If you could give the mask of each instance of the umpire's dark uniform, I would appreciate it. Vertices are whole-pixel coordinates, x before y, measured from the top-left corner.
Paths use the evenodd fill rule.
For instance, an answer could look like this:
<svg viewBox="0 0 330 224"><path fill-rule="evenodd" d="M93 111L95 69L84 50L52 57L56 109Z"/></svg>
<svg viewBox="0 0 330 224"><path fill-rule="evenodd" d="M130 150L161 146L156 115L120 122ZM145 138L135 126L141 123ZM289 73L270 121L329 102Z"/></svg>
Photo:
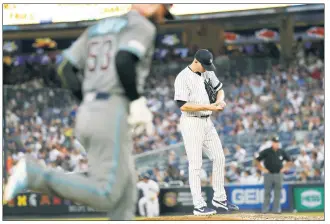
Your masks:
<svg viewBox="0 0 330 224"><path fill-rule="evenodd" d="M274 196L273 213L280 213L281 211L280 201L281 195L281 191L283 179L283 174L291 163L291 159L287 153L282 149L280 149L280 145L279 138L276 136L272 138L272 146L269 148L262 151L257 158L257 165L260 170L264 172L264 202L262 212L265 213L269 211L270 200L272 188L274 184ZM283 169L283 160L285 160L288 162ZM264 161L264 168L261 164L260 161Z"/></svg>

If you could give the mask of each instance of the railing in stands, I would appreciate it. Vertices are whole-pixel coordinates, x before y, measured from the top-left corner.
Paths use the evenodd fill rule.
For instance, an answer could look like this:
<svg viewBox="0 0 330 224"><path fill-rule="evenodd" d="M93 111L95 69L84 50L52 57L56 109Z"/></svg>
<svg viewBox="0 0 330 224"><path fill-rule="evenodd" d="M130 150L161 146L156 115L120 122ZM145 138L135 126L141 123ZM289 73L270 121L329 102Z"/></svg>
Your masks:
<svg viewBox="0 0 330 224"><path fill-rule="evenodd" d="M135 155L135 160L137 169L142 170L146 170L152 167L158 167L163 168L167 166L168 158L170 151L174 151L179 160L183 162L186 160L185 153L184 145L182 142L177 144L165 147L161 149L150 151ZM270 132L268 133L257 133L249 134L249 133L233 136L220 136L222 143L224 147L232 148L236 143L246 148L247 150L252 149L253 153L249 156L247 156L245 162L252 162L254 154L258 150L260 145L264 139L268 138L276 133ZM292 146L286 147L292 141L290 140L294 139L298 140L298 143L302 142L307 136L310 139L318 140L320 137L324 136L324 132L317 130L312 131L298 131L287 133L277 133L283 141L282 140L283 147L290 151L291 151ZM227 165L233 160L232 155L226 158Z"/></svg>

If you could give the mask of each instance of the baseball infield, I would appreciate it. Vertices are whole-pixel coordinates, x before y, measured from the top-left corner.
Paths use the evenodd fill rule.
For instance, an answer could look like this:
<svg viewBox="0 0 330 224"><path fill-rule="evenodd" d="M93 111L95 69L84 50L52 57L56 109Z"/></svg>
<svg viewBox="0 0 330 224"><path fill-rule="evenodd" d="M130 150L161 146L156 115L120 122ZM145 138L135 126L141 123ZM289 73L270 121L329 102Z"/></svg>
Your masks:
<svg viewBox="0 0 330 224"><path fill-rule="evenodd" d="M138 220L162 220L175 221L173 220L180 221L188 220L195 221L200 220L200 221L204 220L217 221L228 221L251 220L262 220L266 221L271 220L292 220L299 221L316 220L320 220L318 221L324 220L324 213L294 213L272 214L249 213L248 213L238 213L234 214L226 214L204 217L188 215L184 216L168 216L152 218L141 218Z"/></svg>
<svg viewBox="0 0 330 224"><path fill-rule="evenodd" d="M137 216L136 220L144 221L162 221L160 220L167 221L212 221L227 221L252 220L250 221L257 220L262 220L266 221L277 220L311 221L320 221L324 220L324 212L309 212L307 213L293 213L271 214L249 213L242 213L226 214L210 216L195 216L191 215L173 216L164 216L152 218L138 217ZM27 221L36 220L41 221L41 220L45 221L49 220L50 221L66 221L70 220L75 221L103 221L110 220L106 217L59 217L45 218L41 218L33 217L35 218L19 217L4 217L4 220L14 220Z"/></svg>

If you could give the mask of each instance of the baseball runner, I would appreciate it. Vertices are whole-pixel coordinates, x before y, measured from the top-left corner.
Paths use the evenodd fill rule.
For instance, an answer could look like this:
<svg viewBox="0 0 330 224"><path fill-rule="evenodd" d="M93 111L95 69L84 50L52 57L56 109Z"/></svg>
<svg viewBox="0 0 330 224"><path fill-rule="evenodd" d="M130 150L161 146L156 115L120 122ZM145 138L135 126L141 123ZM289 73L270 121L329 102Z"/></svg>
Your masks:
<svg viewBox="0 0 330 224"><path fill-rule="evenodd" d="M151 180L149 174L145 174L143 177L143 180L139 181L137 185L138 189L141 189L143 193L143 197L139 200L138 204L139 208L139 212L141 216L154 217L160 216L159 215L159 203L158 198L160 189L156 181Z"/></svg>
<svg viewBox="0 0 330 224"><path fill-rule="evenodd" d="M4 194L4 200L8 201L12 199L19 193L26 189L55 195L95 208L96 210L110 212L111 220L131 220L134 216L137 197L136 186L136 174L131 153L133 147L128 124L135 126L139 125L149 133L152 126L152 115L146 105L146 99L141 96L145 80L149 73L154 47L156 31L155 23L163 22L165 18L172 19L173 17L168 10L169 5L157 4L133 4L131 11L124 15L117 17L112 17L101 20L94 25L86 29L73 45L63 53L64 59L57 72L50 80L56 85L63 88L68 88L78 97L82 99L77 115L75 131L77 137L86 150L89 164L89 172L87 176L76 174L69 175L55 170L44 168L31 158L25 158L19 161L14 173L9 179ZM78 76L83 69L83 77Z"/></svg>
<svg viewBox="0 0 330 224"><path fill-rule="evenodd" d="M189 164L189 182L194 206L193 215L212 215L221 210L238 210L237 206L227 201L226 193L224 187L224 181L225 159L221 142L216 130L210 118L213 111L222 111L226 105L224 99L225 95L222 89L223 85L214 74L215 68L213 64L213 55L208 50L202 49L196 52L195 57L192 63L179 73L175 80L174 86L175 88L175 99L182 112L180 120L180 127ZM209 208L202 196L201 189L201 183L200 174L202 166L202 149L213 162L213 167L212 182L214 193L212 204L216 209Z"/></svg>

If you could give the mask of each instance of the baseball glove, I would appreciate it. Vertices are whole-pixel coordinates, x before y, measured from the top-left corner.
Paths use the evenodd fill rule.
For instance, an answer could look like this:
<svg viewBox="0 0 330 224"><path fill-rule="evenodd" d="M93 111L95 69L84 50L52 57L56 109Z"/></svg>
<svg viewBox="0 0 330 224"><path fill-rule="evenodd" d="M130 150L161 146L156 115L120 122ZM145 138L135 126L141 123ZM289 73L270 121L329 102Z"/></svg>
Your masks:
<svg viewBox="0 0 330 224"><path fill-rule="evenodd" d="M147 101L145 97L140 97L140 98L130 103L130 113L128 118L128 122L132 129L132 131L134 135L139 135L146 131L147 135L152 135L154 131L154 126L152 121L153 119L153 115L152 113L147 106Z"/></svg>
<svg viewBox="0 0 330 224"><path fill-rule="evenodd" d="M210 81L210 79L204 81L206 91L208 95L210 103L211 104L215 103L217 98L217 93L214 89Z"/></svg>

